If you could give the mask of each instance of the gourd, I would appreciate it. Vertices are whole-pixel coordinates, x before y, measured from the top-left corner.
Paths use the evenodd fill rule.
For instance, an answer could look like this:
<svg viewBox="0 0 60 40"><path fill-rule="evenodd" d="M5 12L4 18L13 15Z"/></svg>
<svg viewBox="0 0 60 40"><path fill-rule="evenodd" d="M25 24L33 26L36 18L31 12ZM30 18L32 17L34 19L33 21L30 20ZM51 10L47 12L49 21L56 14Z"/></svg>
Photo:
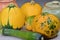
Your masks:
<svg viewBox="0 0 60 40"><path fill-rule="evenodd" d="M42 39L47 40L48 40L48 39L40 34L34 32L21 30L16 30L4 28L2 34L6 36L12 36L17 37L23 40L44 40Z"/></svg>
<svg viewBox="0 0 60 40"><path fill-rule="evenodd" d="M7 7L2 10L1 15L1 23L4 28L8 28L19 29L23 26L25 21L25 17L22 13L19 7L16 6L12 3L10 3Z"/></svg>
<svg viewBox="0 0 60 40"><path fill-rule="evenodd" d="M59 19L55 16L52 14L50 14L46 12L42 13L42 14L35 17L33 22L32 23L32 31L35 32L41 33L43 35L47 36L48 38L52 38L56 36L58 32L59 28Z"/></svg>
<svg viewBox="0 0 60 40"><path fill-rule="evenodd" d="M23 13L26 17L33 16L37 15L42 13L42 9L41 5L37 3L33 0L30 1L32 2L28 2L22 5L21 8L21 9Z"/></svg>
<svg viewBox="0 0 60 40"><path fill-rule="evenodd" d="M30 1L32 2L28 2L22 5L21 8L22 11L26 18L25 23L25 25L26 29L31 30L31 24L34 18L34 16L39 15L42 13L42 9L41 5L40 5L33 0Z"/></svg>

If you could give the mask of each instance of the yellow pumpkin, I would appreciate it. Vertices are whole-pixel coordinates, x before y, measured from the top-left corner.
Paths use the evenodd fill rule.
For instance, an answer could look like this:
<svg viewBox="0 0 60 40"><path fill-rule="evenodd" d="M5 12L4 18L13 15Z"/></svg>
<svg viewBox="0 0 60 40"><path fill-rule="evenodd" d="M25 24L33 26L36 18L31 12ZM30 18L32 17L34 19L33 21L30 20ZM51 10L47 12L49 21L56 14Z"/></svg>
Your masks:
<svg viewBox="0 0 60 40"><path fill-rule="evenodd" d="M19 7L17 7L13 4L9 4L9 6L3 9L1 13L1 22L2 26L8 28L19 29L24 25L25 19L25 18L21 11Z"/></svg>
<svg viewBox="0 0 60 40"><path fill-rule="evenodd" d="M28 2L22 5L21 8L21 9L23 13L26 17L38 15L42 13L42 6L41 8L40 4L36 3L32 0L30 1L32 2Z"/></svg>
<svg viewBox="0 0 60 40"><path fill-rule="evenodd" d="M33 22L32 23L32 31L40 33L48 37L48 38L52 38L56 36L58 32L59 28L59 19L55 16L52 14L44 13L35 17Z"/></svg>
<svg viewBox="0 0 60 40"><path fill-rule="evenodd" d="M36 1L32 0L30 1L32 2L28 2L22 5L21 8L22 11L26 18L25 24L26 28L26 29L31 30L31 24L29 24L33 22L27 22L29 21L33 21L34 16L33 18L33 16L40 15L42 12L42 8L40 4L34 2ZM31 19L33 20L30 20Z"/></svg>

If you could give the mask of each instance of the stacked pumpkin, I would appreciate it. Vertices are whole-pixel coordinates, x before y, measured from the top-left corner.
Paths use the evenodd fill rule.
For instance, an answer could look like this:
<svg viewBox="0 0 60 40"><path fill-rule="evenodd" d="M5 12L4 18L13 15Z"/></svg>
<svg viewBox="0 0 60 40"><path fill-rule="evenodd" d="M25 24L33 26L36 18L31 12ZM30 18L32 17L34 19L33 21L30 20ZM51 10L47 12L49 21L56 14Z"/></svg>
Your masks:
<svg viewBox="0 0 60 40"><path fill-rule="evenodd" d="M1 15L1 23L4 28L10 28L17 29L21 29L23 26L25 21L25 27L26 29L34 32L41 33L43 35L47 36L49 38L55 37L57 35L59 26L59 21L57 17L52 14L44 13L42 13L42 7L37 3L33 0L30 2L28 2L22 5L21 9L20 9L13 4L11 4L7 7L2 10ZM24 15L25 15L25 16L24 17Z"/></svg>
<svg viewBox="0 0 60 40"><path fill-rule="evenodd" d="M25 24L26 29L31 31L41 33L43 35L47 36L48 38L52 38L56 36L58 32L59 28L59 21L57 17L55 15L47 13L42 13L42 8L37 2L36 4L34 0L30 1L32 2L28 2L23 5L22 6L21 8L23 13L25 16L26 17Z"/></svg>
<svg viewBox="0 0 60 40"><path fill-rule="evenodd" d="M32 2L28 2L22 5L21 9L26 18L25 23L25 25L26 29L31 30L32 28L31 27L31 23L32 23L34 18L36 15L40 15L42 12L42 7L37 3L33 0L30 1Z"/></svg>

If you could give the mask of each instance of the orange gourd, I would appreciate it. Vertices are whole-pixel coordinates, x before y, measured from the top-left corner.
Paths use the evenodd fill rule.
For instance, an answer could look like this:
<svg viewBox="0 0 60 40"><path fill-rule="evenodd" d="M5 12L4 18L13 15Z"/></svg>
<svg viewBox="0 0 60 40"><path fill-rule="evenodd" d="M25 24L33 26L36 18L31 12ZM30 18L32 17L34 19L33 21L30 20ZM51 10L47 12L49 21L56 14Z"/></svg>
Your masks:
<svg viewBox="0 0 60 40"><path fill-rule="evenodd" d="M32 23L32 31L40 33L48 37L48 38L52 38L56 36L58 32L59 28L59 21L57 17L52 14L44 13L42 13L42 14L35 17L33 22Z"/></svg>

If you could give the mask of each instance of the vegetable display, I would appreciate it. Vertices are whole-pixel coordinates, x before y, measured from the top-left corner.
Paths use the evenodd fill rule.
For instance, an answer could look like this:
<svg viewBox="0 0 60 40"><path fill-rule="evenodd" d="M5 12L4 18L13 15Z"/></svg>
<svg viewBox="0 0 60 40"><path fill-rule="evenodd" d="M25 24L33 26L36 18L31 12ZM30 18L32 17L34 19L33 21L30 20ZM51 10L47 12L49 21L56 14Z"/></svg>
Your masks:
<svg viewBox="0 0 60 40"><path fill-rule="evenodd" d="M13 3L11 3L0 12L1 13L0 18L0 30L1 28L0 32L2 32L3 35L8 36L12 36L20 38L24 40L50 40L48 39L53 38L58 35L59 30L60 26L59 27L60 24L59 19L52 13L44 12L42 11L43 9L41 5L37 3L33 0L30 1L32 2L27 2L22 5L21 8L20 8ZM2 30L3 31L1 31L1 30Z"/></svg>

